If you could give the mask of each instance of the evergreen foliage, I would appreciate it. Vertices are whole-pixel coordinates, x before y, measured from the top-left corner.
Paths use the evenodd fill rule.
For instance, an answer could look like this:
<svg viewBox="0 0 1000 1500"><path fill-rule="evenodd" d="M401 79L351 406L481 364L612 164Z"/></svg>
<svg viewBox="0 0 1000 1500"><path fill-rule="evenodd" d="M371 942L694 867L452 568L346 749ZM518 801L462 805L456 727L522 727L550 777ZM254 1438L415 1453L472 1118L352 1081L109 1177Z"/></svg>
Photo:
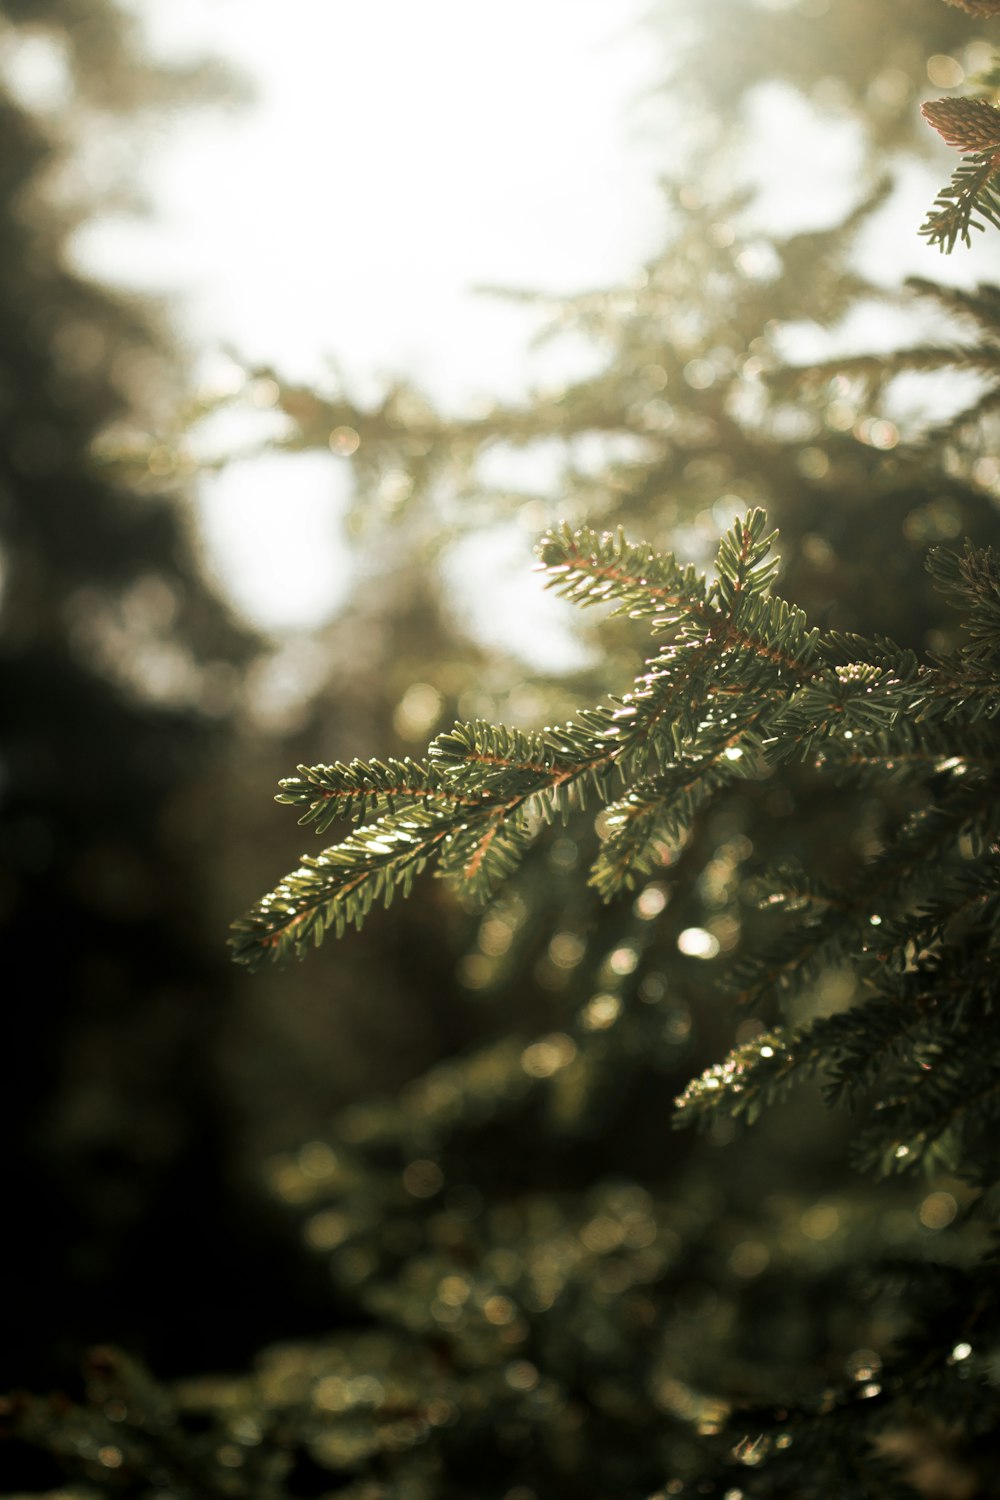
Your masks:
<svg viewBox="0 0 1000 1500"><path fill-rule="evenodd" d="M282 797L307 804L306 821L327 816L324 798L375 785L385 815L292 876L261 904L241 927L237 952L244 959L295 954L329 919L319 901L359 924L372 902L365 883L377 867L380 896L408 883L433 854L461 846L460 879L475 896L489 894L472 865L530 800L551 811L581 782L607 804L604 841L590 880L606 900L672 863L707 800L738 776L773 778L802 761L840 783L859 778L889 803L904 782L912 805L849 885L829 886L820 871L757 876L762 906L792 918L730 966L740 1003L786 1011L829 971L851 967L857 1000L845 1010L755 1033L688 1085L678 1099L675 1123L753 1122L795 1082L819 1074L829 1104L862 1105L851 1151L858 1168L882 1175L919 1168L961 1176L979 1200L995 1186L1000 1070L988 1038L995 1024L995 939L1000 911L994 831L1000 809L1000 785L990 724L1000 710L1000 569L992 549L932 550L928 565L939 589L964 615L964 644L925 663L891 641L808 629L804 614L770 592L775 570L763 513L755 510L722 537L712 582L672 558L613 535L559 531L541 543L542 560L563 592L580 603L611 602L669 636L629 694L537 735L485 724L460 725L430 746L428 766L307 769ZM912 1330L901 1351L878 1356L881 1378L809 1401L786 1397L780 1411L737 1412L706 1424L726 1434L731 1459L757 1470L748 1493L910 1494L870 1438L905 1426L917 1412L968 1411L970 1379L990 1383L988 1359L1000 1312L988 1260L952 1280L952 1321L942 1331ZM508 844L496 865L506 875L517 852Z"/></svg>
<svg viewBox="0 0 1000 1500"><path fill-rule="evenodd" d="M985 96L931 100L922 106L923 115L949 145L963 152L963 160L939 195L920 232L945 253L950 253L960 238L966 246L971 244L971 229L983 230L984 225L972 216L977 213L994 227L1000 226L1000 199L997 180L1000 169L1000 111ZM999 13L993 4L968 0L960 6L973 16L994 17ZM977 82L985 92L995 93L1000 82L1000 74L995 66Z"/></svg>
<svg viewBox="0 0 1000 1500"><path fill-rule="evenodd" d="M230 1127L217 1064L234 985L218 941L209 877L200 864L199 806L232 750L231 692L261 646L200 572L186 519L153 465L131 486L103 460L107 432L149 432L186 378L158 311L89 281L73 266L71 237L100 201L134 200L135 184L97 182L79 160L119 167L123 154L101 152L109 136L140 135L142 114L230 94L218 69L154 68L143 56L137 25L102 0L18 0L0 7L0 773L0 911L6 1003L0 1122L9 1153L1 1275L10 1292L0 1311L0 1387L73 1382L83 1351L100 1338L128 1342L163 1363L187 1364L189 1342L170 1306L150 1288L186 1278L188 1316L211 1304L216 1358L230 1357L245 1320L224 1226L238 1226L251 1244L267 1212L234 1185L226 1163ZM20 63L46 62L57 86L45 108L32 108L17 86Z"/></svg>
<svg viewBox="0 0 1000 1500"><path fill-rule="evenodd" d="M828 328L875 292L849 264L852 239L880 207L876 190L837 228L747 241L737 204L677 191L670 245L630 286L554 306L558 324L606 348L603 367L555 394L464 420L444 417L400 387L373 408L278 383L294 449L325 445L345 425L358 437L357 509L411 557L456 496L480 519L482 453L557 440L567 447L566 481L539 552L548 587L599 616L600 661L550 692L555 712L493 714L444 646L418 669L456 713L419 758L386 737L384 760L358 759L342 718L332 764L305 759L278 795L316 835L347 824L346 835L296 868L235 927L234 956L262 973L348 927L334 1003L380 999L357 955L399 943L408 1004L482 1017L396 1089L340 1107L328 1127L267 1161L269 1185L338 1292L327 1335L262 1350L251 1372L156 1382L127 1354L95 1350L80 1399L12 1396L3 1417L22 1454L37 1457L33 1494L284 1499L337 1494L359 1500L634 1500L680 1496L964 1500L998 1491L997 1127L1000 1102L996 1008L1000 670L1000 473L989 446L999 291L913 284L912 310L931 300L975 338L787 369L780 326L808 317ZM817 46L795 53L806 79L840 58L853 96L906 55L914 4L831 7L802 5L781 29L760 9L722 0L710 9L760 46L817 31ZM891 413L894 376L959 370L985 378L987 391L945 418L912 428ZM943 47L986 6L925 4L927 46ZM493 514L537 506L538 497L495 485ZM419 936L446 954L429 983L415 956ZM403 470L412 483L389 511L385 478ZM596 465L578 451L597 432L605 445ZM877 58L860 40L882 28Z"/></svg>

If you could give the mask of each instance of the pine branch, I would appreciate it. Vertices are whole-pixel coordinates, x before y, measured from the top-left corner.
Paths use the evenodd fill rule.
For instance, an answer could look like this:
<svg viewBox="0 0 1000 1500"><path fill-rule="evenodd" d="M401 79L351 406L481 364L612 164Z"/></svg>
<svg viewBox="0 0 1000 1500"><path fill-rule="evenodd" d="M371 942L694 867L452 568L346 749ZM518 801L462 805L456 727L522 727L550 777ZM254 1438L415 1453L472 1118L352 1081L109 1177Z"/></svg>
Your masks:
<svg viewBox="0 0 1000 1500"><path fill-rule="evenodd" d="M772 379L772 384L786 384L793 379L797 382L819 383L837 376L862 379L870 389L884 385L901 373L934 373L942 370L960 369L995 377L1000 376L1000 346L984 343L977 345L917 345L890 351L878 356L840 356L778 371Z"/></svg>
<svg viewBox="0 0 1000 1500"><path fill-rule="evenodd" d="M387 807L385 814L318 856L308 857L235 926L231 944L236 960L255 968L262 960L304 956L310 941L318 945L329 926L340 936L350 923L359 928L378 900L388 907L397 889L408 895L414 879L434 857L440 861L440 875L482 900L513 869L534 836L522 810L530 803L547 815L584 800L587 784L606 797L605 777L616 750L614 711L594 710L561 729L532 734L486 723L459 724L432 743L428 767L410 761L301 768L303 778L286 783L282 800L308 806L303 822L315 820L321 830L343 809L359 815L373 807Z"/></svg>
<svg viewBox="0 0 1000 1500"><path fill-rule="evenodd" d="M919 899L931 859L943 859L958 839L982 826L982 806L994 800L992 745L976 721L1000 714L1000 564L990 551L936 552L929 563L939 586L968 613L971 640L958 653L927 668L889 639L818 633L799 610L770 592L776 568L763 511L752 511L720 540L713 582L666 555L611 535L559 529L541 549L557 588L580 603L615 602L630 613L647 615L671 635L623 697L578 712L564 724L530 732L480 721L458 724L432 742L427 763L401 759L300 768L300 776L282 783L279 800L304 809L301 820L323 832L337 816L372 819L338 845L304 861L236 926L232 944L241 963L301 954L327 930L361 924L376 901L387 903L433 860L447 882L482 900L510 874L532 842L538 819L565 816L592 796L605 805L620 788L590 881L607 900L653 870L711 797L738 777L758 774L760 766L810 758L838 774L891 775L895 756L909 757L911 777L948 776L950 789L868 870L855 892L818 910L760 958L747 974L747 999L800 988L820 968L861 944L872 909L888 919L897 905Z"/></svg>
<svg viewBox="0 0 1000 1500"><path fill-rule="evenodd" d="M317 833L322 833L338 818L352 820L389 815L412 806L454 808L479 806L489 796L485 791L478 796L463 796L434 765L429 766L408 759L366 762L356 759L349 764L299 766L299 777L282 780L276 800L280 803L307 809L298 820L300 825L313 825Z"/></svg>
<svg viewBox="0 0 1000 1500"><path fill-rule="evenodd" d="M600 773L608 768L620 747L621 728L615 709L609 708L581 712L576 720L560 727L531 732L481 721L456 724L453 729L437 737L430 748L431 765L444 771L449 786L473 796L483 795L509 806L539 797L539 811L544 811L544 793L562 810L569 807L569 789L587 780L600 793Z"/></svg>
<svg viewBox="0 0 1000 1500"><path fill-rule="evenodd" d="M804 365L781 368L768 375L768 383L779 391L793 386L815 387L837 376L863 382L868 400L903 373L928 374L954 369L983 377L988 382L987 389L944 421L923 427L920 445L940 444L995 410L1000 399L1000 288L984 283L971 292L936 284L920 278L908 278L906 285L911 292L936 302L941 309L954 316L973 323L982 336L977 343L919 344L888 351L879 355L836 356Z"/></svg>
<svg viewBox="0 0 1000 1500"><path fill-rule="evenodd" d="M992 936L1000 922L1000 863L995 859L970 865L956 846L969 831L973 814L983 829L994 829L999 811L995 785L989 797L960 785L952 791L953 807L916 820L901 841L907 852L891 849L846 899L810 878L785 877L778 903L797 912L797 928L771 953L772 970L755 975L758 986L800 986L833 965L849 962L872 993L863 1003L796 1029L779 1028L738 1049L690 1083L677 1102L675 1125L706 1124L721 1116L751 1122L795 1083L824 1074L826 1103L854 1103L861 1091L880 1085L875 1109L856 1143L861 1164L882 1173L907 1169L930 1159L954 1166L957 1132L990 1133L1000 1117L1000 1070L995 1059L983 1055L978 1039L1000 1000L1000 983L992 959ZM879 884L880 910L864 918ZM929 833L937 852L930 859Z"/></svg>
<svg viewBox="0 0 1000 1500"><path fill-rule="evenodd" d="M730 747L719 754L674 766L652 781L639 784L622 800L609 806L604 817L608 831L588 880L605 902L634 887L642 877L652 874L679 844L701 807L717 792L741 775L753 775L754 763L742 748Z"/></svg>
<svg viewBox="0 0 1000 1500"><path fill-rule="evenodd" d="M866 783L883 788L889 776L898 788L926 785L932 777L980 779L995 770L996 756L991 731L984 725L956 724L954 720L945 723L910 720L897 717L890 732L878 733L857 742L838 743L832 755L827 747L818 753L817 762L834 773L842 783Z"/></svg>
<svg viewBox="0 0 1000 1500"><path fill-rule="evenodd" d="M654 615L654 630L676 627L678 640L710 641L727 650L758 656L795 675L805 676L819 633L806 630L804 614L785 602L767 597L779 564L768 556L778 532L766 533L766 512L756 508L721 538L716 559L717 579L711 585L690 566L680 567L673 556L628 543L623 535L562 528L547 534L539 548L543 566L553 577L549 586L580 604L619 601L618 613L628 613L632 618Z"/></svg>
<svg viewBox="0 0 1000 1500"><path fill-rule="evenodd" d="M853 889L831 897L814 896L805 916L772 943L761 945L752 957L733 964L732 980L744 1005L755 1005L773 996L785 999L799 993L826 969L849 960L862 972L880 969L893 960L894 949L891 926L884 939L880 930L898 912L913 914L936 895L939 901L952 902L941 921L964 904L968 868L961 849L966 841L988 836L1000 814L1000 797L995 776L985 783L954 782L944 793L941 804L916 812L887 848L867 866ZM779 907L786 904L787 880L779 888Z"/></svg>
<svg viewBox="0 0 1000 1500"><path fill-rule="evenodd" d="M690 1125L708 1126L720 1117L752 1124L766 1106L782 1098L802 1074L812 1074L823 1062L822 1048L808 1045L806 1034L789 1033L779 1030L765 1033L733 1049L722 1063L714 1064L691 1082L675 1100L674 1128L684 1128Z"/></svg>
<svg viewBox="0 0 1000 1500"><path fill-rule="evenodd" d="M962 1045L952 1036L947 1047L939 1049L916 1066L908 1069L899 1081L899 1091L880 1101L878 1118L855 1138L853 1156L860 1169L887 1175L893 1172L913 1170L930 1162L953 1172L965 1156L961 1139L966 1130L994 1135L1000 1120L1000 1062L982 1053L976 1046Z"/></svg>
<svg viewBox="0 0 1000 1500"><path fill-rule="evenodd" d="M928 556L927 565L938 588L953 606L969 613L968 628L975 638L977 650L991 644L1000 660L1000 647L996 644L1000 621L1000 561L992 548L976 549L968 541L962 554L940 547L932 549Z"/></svg>
<svg viewBox="0 0 1000 1500"><path fill-rule="evenodd" d="M964 431L1000 410L1000 383L990 388L970 404L960 409L949 418L941 422L932 424L924 429L921 436L923 444L941 446L955 441Z"/></svg>
<svg viewBox="0 0 1000 1500"><path fill-rule="evenodd" d="M844 1012L819 1019L800 1028L772 1030L738 1047L690 1083L675 1102L674 1128L711 1124L720 1117L752 1125L764 1109L786 1095L791 1088L817 1075L825 1075L824 1095L828 1104L854 1103L861 1092L870 1089L894 1063L900 1063L858 1143L863 1163L884 1173L916 1166L965 1112L980 1113L990 1122L1000 1113L1000 1064L955 1044L952 995L928 986L926 973L903 984L898 991L870 998Z"/></svg>
<svg viewBox="0 0 1000 1500"><path fill-rule="evenodd" d="M913 713L925 700L921 672L914 659L899 671L893 662L882 665L857 660L839 665L788 696L785 702L771 713L768 727L773 738L767 749L772 763L810 758L820 751L824 762L854 757L869 737L878 736L882 744L900 716Z"/></svg>
<svg viewBox="0 0 1000 1500"><path fill-rule="evenodd" d="M544 536L538 547L540 565L549 576L546 586L581 606L617 601L616 614L629 614L633 619L655 614L669 621L686 617L708 618L705 579L690 565L680 566L672 556L660 554L647 544L629 544L622 531L601 534L588 529L575 530L565 523Z"/></svg>
<svg viewBox="0 0 1000 1500"><path fill-rule="evenodd" d="M438 873L453 888L480 902L484 901L502 881L512 874L536 835L520 810L509 814L501 806L476 825L467 826L449 836L443 844L440 852Z"/></svg>
<svg viewBox="0 0 1000 1500"><path fill-rule="evenodd" d="M968 319L980 327L989 336L995 338L1000 335L1000 287L989 283L981 283L973 290L950 286L918 277L908 277L905 285L917 295L934 301L945 311L959 318Z"/></svg>
<svg viewBox="0 0 1000 1500"><path fill-rule="evenodd" d="M948 657L934 657L934 673L944 716L952 718L959 717L973 723L982 718L991 719L1000 714L1000 560L991 548L977 549L967 542L962 555L945 548L933 548L926 563L938 588L953 606L963 610L966 616L964 627L971 639Z"/></svg>
<svg viewBox="0 0 1000 1500"><path fill-rule="evenodd" d="M998 152L992 149L966 157L955 171L949 184L939 192L933 207L919 232L927 237L929 245L937 245L943 253L951 253L959 237L967 247L971 246L971 229L983 230L985 226L972 216L977 213L990 224L1000 229L1000 194L994 185L998 172Z"/></svg>
<svg viewBox="0 0 1000 1500"><path fill-rule="evenodd" d="M462 812L441 812L417 807L360 829L341 844L314 857L304 856L302 863L234 925L230 942L235 959L255 969L266 957L277 961L304 955L311 940L317 947L330 925L340 937L350 923L359 927L378 899L388 907L397 889L408 895L415 878L452 835L462 831L467 816ZM480 813L480 817L492 816L492 809Z"/></svg>

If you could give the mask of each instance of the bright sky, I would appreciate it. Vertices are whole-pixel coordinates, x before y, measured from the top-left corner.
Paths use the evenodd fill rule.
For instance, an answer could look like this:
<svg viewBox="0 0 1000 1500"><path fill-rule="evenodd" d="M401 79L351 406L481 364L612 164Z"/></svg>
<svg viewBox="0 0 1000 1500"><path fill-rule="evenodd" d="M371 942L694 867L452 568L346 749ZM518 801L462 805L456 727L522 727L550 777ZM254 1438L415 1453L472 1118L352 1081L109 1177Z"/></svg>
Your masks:
<svg viewBox="0 0 1000 1500"><path fill-rule="evenodd" d="M655 242L660 203L654 175L662 165L662 142L643 140L638 96L658 78L656 52L640 22L643 0L358 0L133 0L156 50L166 54L213 53L245 71L258 88L258 105L224 118L201 113L180 120L148 164L160 221L149 231L133 228L137 273L184 292L192 337L237 339L249 357L276 358L292 376L316 376L333 353L350 369L395 370L403 363L449 397L516 378L521 352L505 347L499 365L484 359L476 335L503 343L507 315L477 308L470 286L487 282L560 289L598 283L625 273Z"/></svg>
<svg viewBox="0 0 1000 1500"><path fill-rule="evenodd" d="M378 377L401 371L453 406L478 393L513 394L527 383L526 349L534 323L528 313L474 294L477 285L499 284L566 292L619 281L655 248L663 217L657 181L665 150L642 94L659 79L660 54L641 22L644 0L285 0L133 0L155 51L170 58L214 54L250 76L258 102L240 111L191 112L160 137L146 160L144 185L157 210L151 221L103 220L77 238L83 266L140 290L172 294L182 334L196 351L228 346L247 361L271 362L292 379L322 380L333 360L361 392ZM240 465L201 486L200 511L208 554L239 604L261 623L277 628L311 624L334 608L345 590L344 554L336 539L344 482L336 460L314 456Z"/></svg>
<svg viewBox="0 0 1000 1500"><path fill-rule="evenodd" d="M671 135L647 91L662 79L663 46L643 24L644 0L282 0L128 0L158 53L167 57L217 56L250 77L258 102L240 111L191 111L158 136L146 155L144 185L156 209L150 220L104 219L80 234L76 251L84 268L143 291L172 295L181 335L205 361L226 346L248 362L270 362L291 378L322 381L334 362L361 394L381 377L402 372L454 407L481 393L510 396L527 384L531 315L475 294L477 285L499 284L566 292L623 281L657 248L664 219L657 177L671 166ZM208 557L237 603L259 623L277 630L314 625L337 609L349 584L349 560L339 531L347 479L340 460L314 454L237 464L199 487L199 514ZM791 213L802 222L833 222L855 198L858 143L825 114L786 90L770 90L754 106L763 217L774 227ZM561 607L527 574L528 542L498 568L485 552L478 565L517 590L521 648L529 655L543 637L552 647ZM927 262L914 228L928 201L915 199L902 244ZM790 188L783 206L765 195L778 180ZM691 0L678 0L677 26ZM936 265L903 266L937 275Z"/></svg>

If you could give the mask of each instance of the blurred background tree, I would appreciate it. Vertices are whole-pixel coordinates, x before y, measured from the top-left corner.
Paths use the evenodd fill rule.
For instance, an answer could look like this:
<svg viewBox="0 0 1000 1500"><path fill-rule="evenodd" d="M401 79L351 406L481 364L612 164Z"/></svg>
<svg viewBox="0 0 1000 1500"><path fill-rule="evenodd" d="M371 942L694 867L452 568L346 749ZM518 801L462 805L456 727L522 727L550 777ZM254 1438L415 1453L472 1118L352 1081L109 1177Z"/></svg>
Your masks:
<svg viewBox="0 0 1000 1500"><path fill-rule="evenodd" d="M456 717L554 723L631 675L643 649L637 629L619 621L581 632L576 669L556 675L486 642L490 624L520 607L477 582L557 519L626 529L705 564L732 515L762 502L782 529L783 591L826 627L886 633L920 650L947 648L956 629L922 569L932 542L995 539L999 474L979 419L928 443L925 428L954 417L954 387L915 387L900 356L830 370L823 359L955 330L896 284L897 204L880 175L940 148L917 104L989 62L987 24L937 0L871 5L718 3L664 6L649 36L665 35L685 163L672 171L666 244L625 286L539 306L556 339L589 349L589 374L469 416L444 413L404 382L370 403L289 383L276 368L252 369L231 406L271 399L285 420L274 448L340 454L352 464L355 591L317 643L327 676L282 743L254 714L263 648L199 579L182 502L192 451L171 426L183 380L146 314L76 282L59 263L70 207L40 189L59 153L58 122L163 98L164 81L139 77L120 16L106 12L107 40L88 52L94 8L7 7L9 37L25 21L57 41L73 93L59 116L7 103L5 165L9 319L10 419L4 654L7 675L10 970L34 1000L15 1007L17 1081L31 1080L15 1275L44 1308L51 1344L20 1318L9 1378L36 1386L58 1378L87 1342L110 1339L186 1380L168 1398L120 1355L91 1359L87 1407L21 1403L14 1418L37 1493L68 1468L74 1492L503 1498L729 1493L703 1450L729 1402L872 1379L901 1318L899 1286L877 1296L853 1271L877 1256L966 1263L982 1231L958 1225L971 1193L954 1177L871 1185L844 1163L845 1123L799 1095L744 1141L720 1127L704 1141L669 1134L669 1102L690 1077L773 1020L735 1012L717 976L757 929L753 877L774 861L822 862L833 885L850 880L909 804L798 781L747 783L717 801L634 900L604 908L584 882L593 814L550 831L484 912L436 882L298 971L235 979L218 967L218 933L299 851L260 792L297 763L415 752ZM777 100L843 135L857 168L858 196L844 224L782 231L759 205L781 170L743 148ZM910 1483L929 1496L989 1494L992 1433L957 1455L946 1430L895 1435ZM851 1002L854 979L834 967L803 1001L797 1019ZM199 1380L201 1372L245 1367L252 1349L309 1331L318 1339L265 1351L253 1376ZM251 1186L263 1176L282 1215L269 1221ZM301 1260L277 1226L300 1224ZM189 431L218 412L191 403Z"/></svg>
<svg viewBox="0 0 1000 1500"><path fill-rule="evenodd" d="M218 1054L232 990L202 872L202 850L218 836L214 791L234 744L232 714L241 678L261 644L201 575L186 513L164 492L154 460L131 489L104 466L94 444L111 429L149 431L175 406L186 377L159 310L88 283L68 269L65 247L72 232L98 206L139 207L128 169L147 125L168 107L205 105L238 90L218 69L158 70L143 60L133 30L113 5L62 3L6 4L0 22L0 230L4 271L0 300L0 362L2 608L0 666L3 683L2 904L8 1013L2 1100L5 1139L15 1144L4 1256L7 1287L0 1346L4 1382L67 1379L87 1344L109 1334L170 1363L187 1363L186 1338L178 1339L169 1289L182 1279L219 1332L215 1359L227 1358L268 1236L227 1164L234 1123L220 1092ZM237 1239L249 1249L242 1270L231 1259Z"/></svg>

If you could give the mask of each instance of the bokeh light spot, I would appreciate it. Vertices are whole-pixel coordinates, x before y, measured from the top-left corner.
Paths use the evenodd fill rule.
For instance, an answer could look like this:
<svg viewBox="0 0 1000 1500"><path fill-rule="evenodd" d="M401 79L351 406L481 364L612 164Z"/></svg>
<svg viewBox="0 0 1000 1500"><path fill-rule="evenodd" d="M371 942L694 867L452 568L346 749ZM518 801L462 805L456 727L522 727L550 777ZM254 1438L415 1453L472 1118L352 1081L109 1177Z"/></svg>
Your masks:
<svg viewBox="0 0 1000 1500"><path fill-rule="evenodd" d="M948 1226L955 1219L958 1209L957 1202L951 1194L943 1191L937 1191L928 1195L921 1203L918 1212L919 1221L924 1227L934 1230L939 1230Z"/></svg>
<svg viewBox="0 0 1000 1500"><path fill-rule="evenodd" d="M677 944L679 951L687 956L706 960L714 958L720 952L720 945L717 939L705 929L698 927L683 929L678 937Z"/></svg>

